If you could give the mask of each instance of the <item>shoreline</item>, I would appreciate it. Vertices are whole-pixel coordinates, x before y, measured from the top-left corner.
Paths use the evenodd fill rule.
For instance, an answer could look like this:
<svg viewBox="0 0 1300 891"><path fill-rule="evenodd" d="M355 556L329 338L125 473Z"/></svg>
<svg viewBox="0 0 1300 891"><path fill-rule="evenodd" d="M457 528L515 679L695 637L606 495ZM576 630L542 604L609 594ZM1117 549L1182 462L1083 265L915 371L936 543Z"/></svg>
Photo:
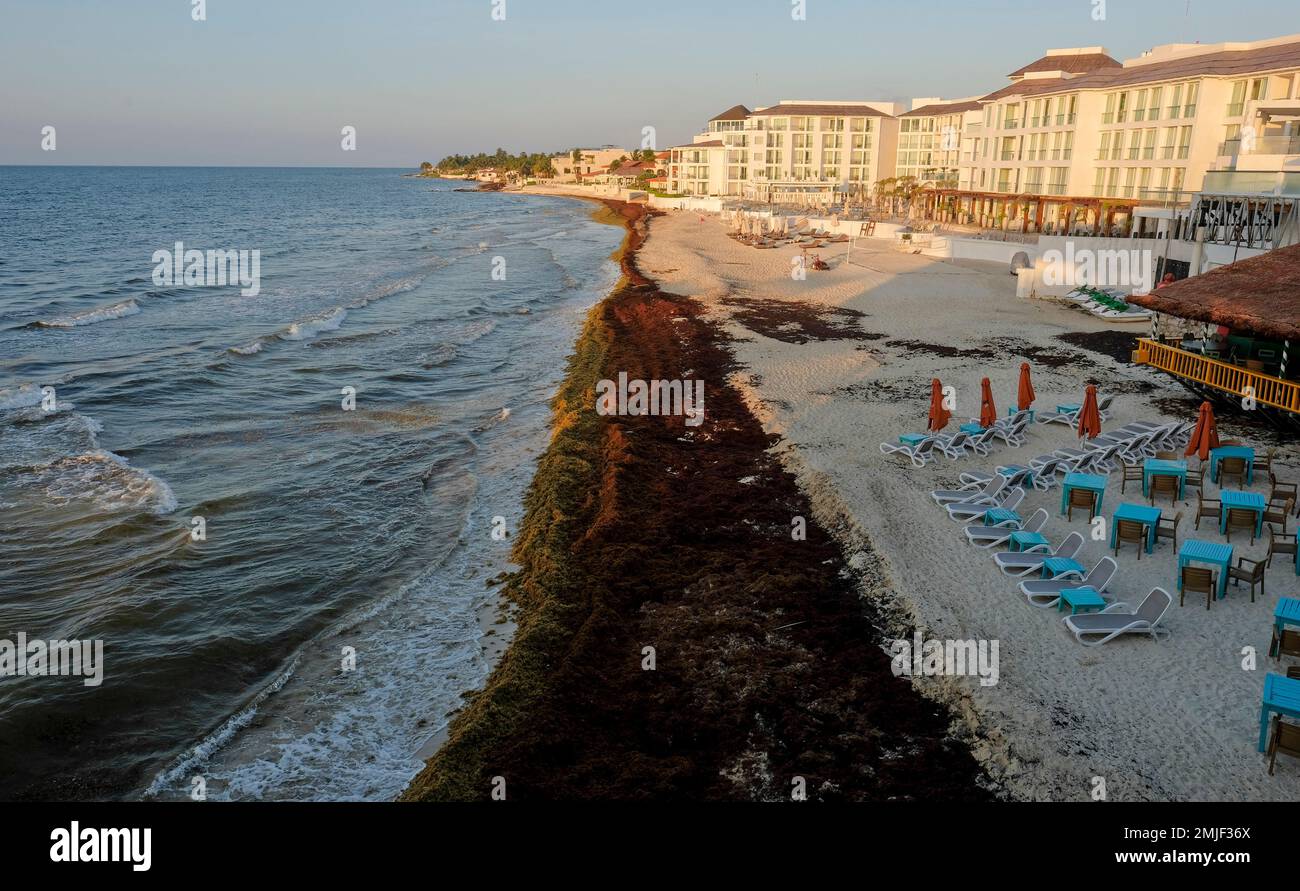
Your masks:
<svg viewBox="0 0 1300 891"><path fill-rule="evenodd" d="M812 506L772 450L777 438L764 432L731 379L737 369L728 337L697 299L664 292L637 265L651 213L646 208L589 195L568 195L601 203L626 223L619 285L590 313L554 405L553 439L533 478L513 559L520 567L502 590L518 607L518 632L484 688L452 722L446 741L398 800L488 800L494 777L504 777L510 799L587 797L788 800L793 778L802 777L812 800L865 800L940 796L949 800L988 800L988 784L966 745L951 736L955 717L890 672L877 604L862 599L840 547L815 519ZM703 426L688 429L680 417L598 417L594 410L594 383L621 372L635 379L703 378L710 393ZM805 540L789 532L795 516L807 522ZM655 670L645 670L646 646L654 646Z"/></svg>

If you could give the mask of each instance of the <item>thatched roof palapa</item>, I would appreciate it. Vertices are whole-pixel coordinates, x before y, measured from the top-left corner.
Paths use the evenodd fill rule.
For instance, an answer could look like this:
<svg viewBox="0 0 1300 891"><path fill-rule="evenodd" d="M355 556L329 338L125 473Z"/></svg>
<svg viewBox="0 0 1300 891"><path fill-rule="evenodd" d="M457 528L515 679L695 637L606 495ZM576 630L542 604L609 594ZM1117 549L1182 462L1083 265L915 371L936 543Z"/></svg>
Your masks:
<svg viewBox="0 0 1300 891"><path fill-rule="evenodd" d="M1132 295L1128 301L1149 309L1175 316L1225 326L1239 333L1280 340L1300 340L1300 245L1293 245L1215 269L1207 273L1172 283L1144 295Z"/></svg>

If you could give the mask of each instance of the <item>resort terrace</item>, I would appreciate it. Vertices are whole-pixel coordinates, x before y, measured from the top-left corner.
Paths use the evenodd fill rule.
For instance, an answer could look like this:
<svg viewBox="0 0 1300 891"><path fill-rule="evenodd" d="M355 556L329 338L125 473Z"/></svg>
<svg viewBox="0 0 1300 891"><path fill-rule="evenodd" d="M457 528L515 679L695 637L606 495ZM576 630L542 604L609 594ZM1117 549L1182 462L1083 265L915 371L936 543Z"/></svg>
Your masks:
<svg viewBox="0 0 1300 891"><path fill-rule="evenodd" d="M1141 339L1133 360L1169 372L1198 388L1244 397L1249 390L1258 404L1300 416L1299 358L1292 353L1300 341L1300 245L1292 245L1159 288L1148 295L1131 295L1130 302L1167 315L1202 323L1202 335L1199 340L1158 338L1159 319L1153 320L1153 337Z"/></svg>

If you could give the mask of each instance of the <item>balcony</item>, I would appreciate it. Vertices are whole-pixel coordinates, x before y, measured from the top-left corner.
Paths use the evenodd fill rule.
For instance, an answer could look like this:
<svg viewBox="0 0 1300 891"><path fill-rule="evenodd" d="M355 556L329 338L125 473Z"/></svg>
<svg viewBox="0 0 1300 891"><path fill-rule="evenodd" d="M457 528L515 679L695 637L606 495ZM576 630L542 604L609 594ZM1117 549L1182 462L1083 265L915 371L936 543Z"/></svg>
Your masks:
<svg viewBox="0 0 1300 891"><path fill-rule="evenodd" d="M1300 155L1300 136L1286 137L1285 136L1256 138L1251 142L1240 138L1228 140L1220 144L1218 155L1223 156L1236 156L1241 154L1252 155Z"/></svg>

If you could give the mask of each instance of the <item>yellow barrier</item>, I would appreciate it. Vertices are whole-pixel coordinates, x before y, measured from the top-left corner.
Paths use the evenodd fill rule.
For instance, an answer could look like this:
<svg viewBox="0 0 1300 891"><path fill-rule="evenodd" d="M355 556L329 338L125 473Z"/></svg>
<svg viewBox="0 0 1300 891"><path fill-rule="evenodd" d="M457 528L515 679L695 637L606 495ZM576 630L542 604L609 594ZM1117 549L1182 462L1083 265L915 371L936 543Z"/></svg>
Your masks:
<svg viewBox="0 0 1300 891"><path fill-rule="evenodd" d="M1300 414L1300 382L1286 380L1240 367L1202 355L1159 343L1150 339L1140 338L1138 350L1134 354L1135 363L1148 365L1166 372L1245 398L1247 386L1252 388L1256 403Z"/></svg>

